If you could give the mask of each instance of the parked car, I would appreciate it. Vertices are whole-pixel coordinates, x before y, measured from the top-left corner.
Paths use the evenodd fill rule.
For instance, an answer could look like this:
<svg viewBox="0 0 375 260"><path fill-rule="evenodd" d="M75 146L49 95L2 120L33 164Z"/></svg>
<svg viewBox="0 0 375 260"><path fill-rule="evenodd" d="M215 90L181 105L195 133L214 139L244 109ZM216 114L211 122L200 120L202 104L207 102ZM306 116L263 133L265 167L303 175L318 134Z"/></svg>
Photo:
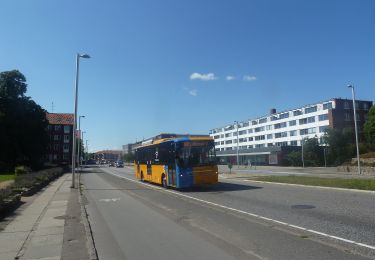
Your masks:
<svg viewBox="0 0 375 260"><path fill-rule="evenodd" d="M118 161L117 160L115 164L117 168L123 168L124 166L124 165L123 161L119 160Z"/></svg>
<svg viewBox="0 0 375 260"><path fill-rule="evenodd" d="M111 163L110 161L108 166L110 167L114 167L115 166L115 162L111 161Z"/></svg>

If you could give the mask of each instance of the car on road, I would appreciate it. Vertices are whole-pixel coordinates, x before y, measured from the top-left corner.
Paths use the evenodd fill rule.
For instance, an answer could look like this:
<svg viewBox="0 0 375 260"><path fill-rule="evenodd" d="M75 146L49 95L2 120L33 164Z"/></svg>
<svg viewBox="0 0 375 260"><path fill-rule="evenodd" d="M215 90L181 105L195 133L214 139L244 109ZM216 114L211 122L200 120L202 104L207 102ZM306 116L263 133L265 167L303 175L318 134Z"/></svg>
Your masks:
<svg viewBox="0 0 375 260"><path fill-rule="evenodd" d="M108 166L110 167L114 167L115 166L115 162L111 161L111 163L110 161Z"/></svg>
<svg viewBox="0 0 375 260"><path fill-rule="evenodd" d="M118 168L123 168L124 166L124 165L123 161L119 160L117 162L116 160L115 166Z"/></svg>

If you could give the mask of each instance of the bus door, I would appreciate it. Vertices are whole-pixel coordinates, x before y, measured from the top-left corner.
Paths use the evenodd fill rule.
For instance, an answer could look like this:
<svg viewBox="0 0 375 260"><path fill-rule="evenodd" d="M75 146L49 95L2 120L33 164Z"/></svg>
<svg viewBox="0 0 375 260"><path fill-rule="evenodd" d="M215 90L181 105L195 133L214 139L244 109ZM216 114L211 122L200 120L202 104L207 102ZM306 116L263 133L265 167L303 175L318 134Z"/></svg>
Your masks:
<svg viewBox="0 0 375 260"><path fill-rule="evenodd" d="M152 166L151 161L147 161L147 175L152 175Z"/></svg>
<svg viewBox="0 0 375 260"><path fill-rule="evenodd" d="M175 186L176 186L176 168L174 163L169 163L168 168L168 185Z"/></svg>

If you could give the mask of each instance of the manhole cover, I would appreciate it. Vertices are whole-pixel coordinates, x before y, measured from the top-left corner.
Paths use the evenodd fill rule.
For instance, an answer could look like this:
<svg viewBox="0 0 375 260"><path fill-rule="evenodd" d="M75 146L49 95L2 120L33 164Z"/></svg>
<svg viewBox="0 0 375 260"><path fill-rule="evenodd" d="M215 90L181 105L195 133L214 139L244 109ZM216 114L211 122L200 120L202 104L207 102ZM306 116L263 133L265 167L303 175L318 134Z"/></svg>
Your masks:
<svg viewBox="0 0 375 260"><path fill-rule="evenodd" d="M316 207L312 205L311 205L292 205L291 208L294 209L312 209Z"/></svg>

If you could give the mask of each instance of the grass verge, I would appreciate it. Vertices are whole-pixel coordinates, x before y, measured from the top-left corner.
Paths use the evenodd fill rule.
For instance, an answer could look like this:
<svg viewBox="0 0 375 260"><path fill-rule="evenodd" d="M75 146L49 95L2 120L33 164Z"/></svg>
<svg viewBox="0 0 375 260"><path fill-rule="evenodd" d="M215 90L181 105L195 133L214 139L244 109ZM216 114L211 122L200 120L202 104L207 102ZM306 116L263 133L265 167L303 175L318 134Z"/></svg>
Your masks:
<svg viewBox="0 0 375 260"><path fill-rule="evenodd" d="M367 190L375 190L375 180L367 179L352 179L330 178L313 177L299 176L261 176L259 177L252 178L252 180L281 183L298 184L312 186L317 186L332 187L352 189Z"/></svg>
<svg viewBox="0 0 375 260"><path fill-rule="evenodd" d="M15 175L13 174L0 174L0 182L11 180L15 179Z"/></svg>

